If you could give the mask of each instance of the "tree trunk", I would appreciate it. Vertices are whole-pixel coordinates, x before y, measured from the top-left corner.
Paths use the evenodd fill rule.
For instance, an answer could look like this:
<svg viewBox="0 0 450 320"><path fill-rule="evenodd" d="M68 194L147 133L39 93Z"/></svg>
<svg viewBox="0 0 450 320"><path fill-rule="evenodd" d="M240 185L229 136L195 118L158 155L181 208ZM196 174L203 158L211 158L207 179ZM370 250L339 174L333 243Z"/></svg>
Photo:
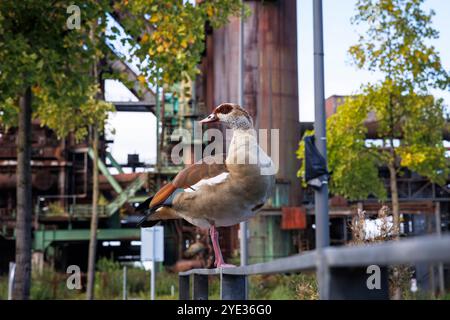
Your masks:
<svg viewBox="0 0 450 320"><path fill-rule="evenodd" d="M394 161L396 160L394 159L388 163L388 167L390 175L391 202L392 203L393 225L393 233L394 237L398 237L400 230L400 220L399 199L397 183L397 173Z"/></svg>
<svg viewBox="0 0 450 320"><path fill-rule="evenodd" d="M98 130L97 126L93 126L93 151L94 155L93 164L93 179L92 202L92 213L90 231L90 237L88 258L87 293L87 299L90 300L94 299L95 271L96 254L97 244L98 215L98 198L99 192L98 169L98 147L99 137Z"/></svg>
<svg viewBox="0 0 450 320"><path fill-rule="evenodd" d="M394 238L398 238L400 231L400 219L399 200L397 184L397 172L395 164L395 154L392 149L392 159L389 161L388 166L390 177L391 200L392 204L393 224L393 228L392 233ZM393 300L400 300L402 295L400 275L400 269L397 265L393 270L393 274L392 276L394 280L393 296L392 297Z"/></svg>
<svg viewBox="0 0 450 320"><path fill-rule="evenodd" d="M16 224L16 268L14 280L13 299L22 300L29 299L31 279L31 271L32 219L31 159L31 113L32 115L31 102L32 96L30 88L27 88L25 94L20 98L19 107L18 139L17 144L17 201Z"/></svg>

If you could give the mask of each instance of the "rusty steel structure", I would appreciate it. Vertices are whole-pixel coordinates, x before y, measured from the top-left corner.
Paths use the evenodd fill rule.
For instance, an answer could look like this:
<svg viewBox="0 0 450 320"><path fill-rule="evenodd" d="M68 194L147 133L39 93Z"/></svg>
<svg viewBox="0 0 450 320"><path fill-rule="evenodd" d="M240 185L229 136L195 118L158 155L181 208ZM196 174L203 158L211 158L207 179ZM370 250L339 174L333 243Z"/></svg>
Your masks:
<svg viewBox="0 0 450 320"><path fill-rule="evenodd" d="M240 97L240 73L242 67L243 107L247 109L254 120L255 129L266 129L268 134L267 151L273 157L279 155L279 170L277 174L276 185L273 195L258 216L248 222L250 238L248 240L249 263L263 261L297 252L298 248L307 248L306 239L301 228L290 230L281 230L282 206L299 207L301 203L301 185L295 174L300 166L295 154L300 138L297 53L297 22L295 1L280 1L270 2L246 1L252 13L242 24L243 31L242 62L240 62L240 42L241 22L239 18L231 18L229 24L218 30L207 29L205 54L200 66L202 71L197 82L198 100L203 102L209 112L222 102L238 102ZM280 139L272 143L270 139L271 129L277 130ZM233 238L238 239L237 228L233 233Z"/></svg>
<svg viewBox="0 0 450 320"><path fill-rule="evenodd" d="M304 224L282 229L282 207L298 208L292 212L299 212L302 199L302 190L296 175L299 164L295 155L300 135L298 107L297 56L297 26L295 1L281 1L271 2L247 1L253 14L244 21L243 74L244 106L254 118L256 129L278 129L280 140L275 142L276 146L268 145L269 153L272 147L278 148L280 166L274 192L261 214L249 223L252 236L249 242L250 262L269 260L308 248L303 232ZM124 173L120 168L129 164L116 164L107 151L107 142L103 137L100 149L100 189L103 201L99 208L100 218L100 238L105 241L119 235L125 242L139 237L139 230L134 227L137 220L133 213L133 205L142 201L160 185L170 181L180 168L170 162L170 153L173 143L169 139L173 129L181 127L193 130L195 121L208 113L221 102L238 102L239 88L237 78L240 22L238 18L232 18L229 24L218 30L213 30L206 25L205 52L199 66L202 72L195 81L180 84L156 96L155 92L137 85L137 76L130 67L113 55L107 61L110 69L125 74L131 85L130 90L139 100L138 102L114 102L117 111L148 112L155 114L161 134L158 138L159 165L149 167L135 160L129 167L143 166L145 173ZM52 131L42 127L36 122L33 127L33 166L34 244L35 251L45 256L62 257L67 260L82 248L90 214L92 163L88 141L77 143L70 137L64 140L58 140ZM15 197L15 131L3 133L0 143L0 246L13 241ZM203 236L201 232L180 221L164 222L170 237L166 239L168 258L167 263L175 265L177 260L186 258L187 242L190 246ZM238 227L222 229L220 242L226 257L235 256L239 247ZM183 86L190 86L191 97L182 97ZM107 172L114 167L118 172L113 175ZM108 248L102 248L99 253L104 254ZM205 141L193 139L202 145Z"/></svg>
<svg viewBox="0 0 450 320"><path fill-rule="evenodd" d="M295 205L300 204L300 184L296 176L299 165L295 155L300 137L298 86L297 49L297 32L296 5L295 1L280 1L273 3L262 3L258 1L245 2L250 8L252 12L251 16L244 20L244 44L243 75L244 106L255 119L255 129L278 129L280 134L279 145L280 164L277 178L279 184L285 184L289 195L286 204ZM218 30L211 31L207 36L206 43L206 53L202 65L202 80L206 106L210 110L219 104L228 101L238 101L239 97L238 77L239 73L239 35L240 22L239 18L233 18L228 25Z"/></svg>
<svg viewBox="0 0 450 320"><path fill-rule="evenodd" d="M450 230L450 194L449 181L443 187L434 183L407 168L402 168L397 179L401 219L400 234L403 237L431 234L435 233L439 235ZM376 219L383 204L379 200L372 197L358 201L349 201L339 196L332 196L329 201L330 207L330 233L331 243L335 245L345 244L352 239L351 222L357 212L364 212L366 219ZM441 263L436 266L422 263L415 266L415 276L419 285L426 290L436 291L437 283L441 291L445 289L445 275L449 273L448 266ZM326 100L326 114L328 118L334 114L347 97L334 95ZM365 124L368 129L366 140L381 139L377 131L377 124L374 114L369 114ZM304 194L304 203L306 214L312 223L314 220L313 210L314 202L312 191L308 187ZM389 182L389 173L387 168L379 167L379 176L383 179L386 189L390 191ZM302 135L308 130L312 129L312 123L302 123ZM449 140L448 131L444 129L443 140ZM386 202L388 206L390 199L390 195L388 191Z"/></svg>

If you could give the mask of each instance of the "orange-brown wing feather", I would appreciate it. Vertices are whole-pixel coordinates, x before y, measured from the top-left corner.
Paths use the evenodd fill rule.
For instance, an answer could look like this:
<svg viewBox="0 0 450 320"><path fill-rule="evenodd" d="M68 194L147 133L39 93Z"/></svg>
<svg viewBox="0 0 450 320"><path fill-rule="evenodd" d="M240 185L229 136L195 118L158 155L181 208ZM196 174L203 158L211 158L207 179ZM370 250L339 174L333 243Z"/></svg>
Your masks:
<svg viewBox="0 0 450 320"><path fill-rule="evenodd" d="M154 196L151 202L150 203L149 207L153 207L162 203L177 189L173 183L169 183L165 185L154 195Z"/></svg>
<svg viewBox="0 0 450 320"><path fill-rule="evenodd" d="M214 177L228 171L224 159L224 155L218 155L202 159L202 161L195 163L179 172L172 182L165 185L155 194L150 204L150 207L161 204L178 188L187 188L199 182L200 180Z"/></svg>

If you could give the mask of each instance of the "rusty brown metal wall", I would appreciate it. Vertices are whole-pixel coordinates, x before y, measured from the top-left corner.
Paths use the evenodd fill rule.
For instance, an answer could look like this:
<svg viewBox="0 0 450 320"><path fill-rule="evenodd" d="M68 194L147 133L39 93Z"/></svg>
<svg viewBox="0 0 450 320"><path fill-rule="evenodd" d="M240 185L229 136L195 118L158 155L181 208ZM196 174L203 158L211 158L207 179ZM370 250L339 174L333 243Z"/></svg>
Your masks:
<svg viewBox="0 0 450 320"><path fill-rule="evenodd" d="M260 1L245 2L251 8L252 14L244 23L244 105L250 112L255 120L255 127L263 129L280 129L280 141L279 145L280 161L278 179L290 182L290 205L297 205L301 200L300 182L295 176L299 166L295 153L300 138L297 66L297 36L296 1L280 1L264 4ZM238 77L239 73L239 35L240 23L239 19L233 18L227 26L219 30L215 30L207 39L207 57L202 66L207 78L205 88L206 95L204 100L210 110L222 102L237 102L239 97Z"/></svg>

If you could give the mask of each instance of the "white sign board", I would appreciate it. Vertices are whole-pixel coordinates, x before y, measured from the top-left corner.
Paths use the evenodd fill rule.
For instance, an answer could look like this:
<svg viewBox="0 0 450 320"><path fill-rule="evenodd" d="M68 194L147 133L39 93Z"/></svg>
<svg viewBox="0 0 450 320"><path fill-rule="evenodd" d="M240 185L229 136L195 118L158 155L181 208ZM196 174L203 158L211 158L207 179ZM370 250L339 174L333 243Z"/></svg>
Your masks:
<svg viewBox="0 0 450 320"><path fill-rule="evenodd" d="M141 228L141 261L149 261L160 262L164 261L164 229L161 225L149 228Z"/></svg>

